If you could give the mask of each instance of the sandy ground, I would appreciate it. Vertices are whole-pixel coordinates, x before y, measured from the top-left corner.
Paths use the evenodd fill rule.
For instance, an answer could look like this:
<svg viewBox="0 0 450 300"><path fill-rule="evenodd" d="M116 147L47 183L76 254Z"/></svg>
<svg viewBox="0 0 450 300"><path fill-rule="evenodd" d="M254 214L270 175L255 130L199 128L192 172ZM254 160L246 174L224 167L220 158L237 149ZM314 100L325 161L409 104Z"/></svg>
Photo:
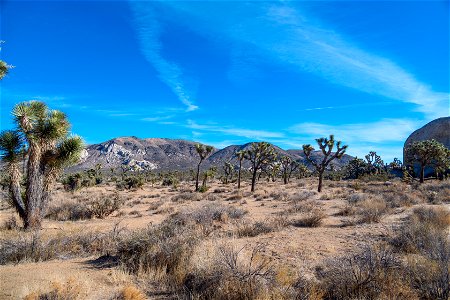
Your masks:
<svg viewBox="0 0 450 300"><path fill-rule="evenodd" d="M321 227L309 228L288 226L278 231L247 238L225 237L218 237L208 243L230 243L239 246L253 246L262 243L265 247L265 253L274 260L306 272L310 272L325 260L358 249L364 244L381 240L391 232L394 225L403 220L413 207L397 208L393 209L377 223L363 224L345 227L341 226L348 217L337 216L340 209L346 205L348 195L359 192L349 187L349 182L340 182L334 183L326 182L325 191L321 194L314 193L308 200L326 214ZM244 184L241 192L242 198L237 200L226 200L237 193L234 184L224 185L216 181L206 193L193 200L173 202L172 197L192 189L192 184L181 185L177 190L167 187L146 185L141 189L134 191L119 191L120 196L126 199L125 205L117 212L104 219L97 219L78 221L61 221L45 220L43 232L50 235L57 233L84 230L110 230L117 224L124 228L132 230L160 223L172 213L212 203L220 203L224 205L232 205L249 211L244 218L247 222L265 221L276 217L290 205L288 201L272 198L274 193L284 192L290 195L303 192L314 191L316 183L315 179L306 179L299 181L294 180L290 184L284 185L279 182L259 182L256 193L250 194L248 184ZM72 278L81 283L87 299L106 299L130 279L113 268L100 268L92 263L95 257L73 259L0 266L0 299L21 299L32 291L41 290L48 290L53 282L64 282ZM99 195L110 195L117 192L114 186L101 186L86 189L73 193L65 192L60 186L55 193L53 205L57 205L62 202L95 197ZM0 211L0 224L12 216L13 210L4 206ZM394 182L399 190L407 187L400 182ZM293 213L286 218L294 219L302 213ZM0 232L0 239L8 236L8 232ZM226 230L230 224L225 224L222 229Z"/></svg>

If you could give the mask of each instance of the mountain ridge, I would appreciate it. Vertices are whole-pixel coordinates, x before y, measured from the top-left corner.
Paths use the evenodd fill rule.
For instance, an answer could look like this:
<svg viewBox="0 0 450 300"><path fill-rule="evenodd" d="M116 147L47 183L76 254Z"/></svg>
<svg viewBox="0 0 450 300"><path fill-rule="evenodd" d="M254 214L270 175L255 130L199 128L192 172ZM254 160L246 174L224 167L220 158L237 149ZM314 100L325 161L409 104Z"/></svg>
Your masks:
<svg viewBox="0 0 450 300"><path fill-rule="evenodd" d="M175 170L173 169L185 170L195 168L198 162L198 155L195 149L195 145L199 142L181 139L159 138L141 138L134 136L124 136L110 139L104 142L88 145L83 152L81 162L69 168L68 171L73 172L92 168L101 163L101 169L115 169L123 166L132 168L138 170ZM237 164L237 160L234 156L236 151L246 149L251 146L251 142L240 145L230 145L224 148L220 149L213 147L213 152L204 162L203 167L217 166L220 167L226 161L230 161L234 164ZM279 155L286 155L305 164L310 167L309 163L306 159L302 150L292 149L285 150L273 144L271 144ZM333 161L334 165L339 168L346 164L353 158L349 155L344 155L343 159ZM312 153L313 157L321 156L320 150Z"/></svg>

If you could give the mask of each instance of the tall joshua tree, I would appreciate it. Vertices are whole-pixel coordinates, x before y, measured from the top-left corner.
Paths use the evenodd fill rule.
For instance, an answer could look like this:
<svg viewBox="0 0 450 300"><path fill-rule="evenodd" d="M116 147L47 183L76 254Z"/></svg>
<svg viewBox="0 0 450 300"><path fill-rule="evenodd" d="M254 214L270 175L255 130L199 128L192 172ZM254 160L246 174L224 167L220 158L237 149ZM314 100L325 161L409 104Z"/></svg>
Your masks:
<svg viewBox="0 0 450 300"><path fill-rule="evenodd" d="M406 153L409 161L405 162L411 166L415 162L419 164L420 168L419 174L420 178L420 183L424 183L425 167L427 166L431 166L435 167L436 171L444 171L450 167L450 150L445 147L444 145L433 139L432 140L418 141L414 142L410 144L406 147Z"/></svg>
<svg viewBox="0 0 450 300"><path fill-rule="evenodd" d="M240 189L241 182L241 178L242 162L245 157L245 151L243 150L239 151L238 150L235 154L237 159L238 159L239 163L238 178L238 189Z"/></svg>
<svg viewBox="0 0 450 300"><path fill-rule="evenodd" d="M318 192L322 192L323 175L327 167L332 160L341 158L345 152L348 146L347 145L341 146L341 141L335 142L334 135L330 135L330 138L323 138L315 139L323 155L322 162L316 162L311 156L311 154L314 149L311 145L303 145L303 150L308 161L313 165L317 172L319 177ZM335 152L332 152L336 143L337 148Z"/></svg>
<svg viewBox="0 0 450 300"><path fill-rule="evenodd" d="M264 166L270 163L276 159L276 155L274 149L272 145L266 142L259 142L257 143L255 142L251 144L250 149L245 150L245 159L249 160L251 164L252 176L251 192L254 192L256 183L257 176L259 171L261 171Z"/></svg>
<svg viewBox="0 0 450 300"><path fill-rule="evenodd" d="M65 114L56 110L50 110L44 103L36 101L18 103L13 110L14 121L18 129L3 131L0 135L0 152L1 158L6 164L9 175L10 193L10 199L23 222L25 228L40 228L42 219L45 215L50 197L51 189L57 178L65 167L74 163L78 160L83 149L83 143L80 137L69 135L70 124ZM24 144L26 147L26 157L27 161L26 174L21 174L19 163L22 157ZM25 176L25 192L22 194L22 186L20 182L23 175Z"/></svg>
<svg viewBox="0 0 450 300"><path fill-rule="evenodd" d="M293 172L294 172L299 168L300 164L300 163L294 160L290 157L285 155L280 158L281 165L283 178L284 184L288 184L291 176Z"/></svg>
<svg viewBox="0 0 450 300"><path fill-rule="evenodd" d="M207 146L200 144L196 144L195 147L196 151L199 155L200 159L197 167L196 180L196 186L195 191L199 191L199 181L200 167L202 162L213 152L214 148L211 146Z"/></svg>

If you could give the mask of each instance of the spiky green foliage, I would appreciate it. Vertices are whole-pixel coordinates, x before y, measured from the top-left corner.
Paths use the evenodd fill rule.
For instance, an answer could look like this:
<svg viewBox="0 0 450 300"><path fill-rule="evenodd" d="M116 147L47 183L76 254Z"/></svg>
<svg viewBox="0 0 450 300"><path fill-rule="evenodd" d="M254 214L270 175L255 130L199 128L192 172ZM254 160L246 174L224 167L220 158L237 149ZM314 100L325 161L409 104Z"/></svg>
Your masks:
<svg viewBox="0 0 450 300"><path fill-rule="evenodd" d="M378 174L382 172L383 172L385 165L384 167L384 163L380 156L374 151L370 151L365 157L368 165L369 171L370 173L374 174Z"/></svg>
<svg viewBox="0 0 450 300"><path fill-rule="evenodd" d="M285 155L280 158L281 167L284 184L288 184L292 174L293 173L302 165L298 162L299 161L294 160L290 157Z"/></svg>
<svg viewBox="0 0 450 300"><path fill-rule="evenodd" d="M8 73L10 67L9 67L7 63L1 60L0 61L0 80L2 80Z"/></svg>
<svg viewBox="0 0 450 300"><path fill-rule="evenodd" d="M330 135L329 139L327 138L323 138L315 139L323 155L322 161L316 162L311 156L312 151L314 151L314 147L310 145L303 145L303 150L307 159L314 167L319 176L318 192L321 192L322 190L323 175L326 169L332 160L342 158L345 152L348 147L347 145L341 146L341 141L335 142L334 135ZM334 153L333 150L336 144L336 150Z"/></svg>
<svg viewBox="0 0 450 300"><path fill-rule="evenodd" d="M73 164L78 161L82 152L84 145L81 138L77 136L69 136L70 124L65 114L59 111L49 109L44 102L33 101L16 104L13 110L13 114L16 125L18 131L4 131L0 136L0 150L2 160L6 162L10 178L11 200L23 221L26 228L32 227L36 228L40 227L42 218L45 214L49 200L52 186L64 168ZM26 174L25 193L22 193L20 182L22 175L18 167L18 163L21 158L27 161Z"/></svg>
<svg viewBox="0 0 450 300"><path fill-rule="evenodd" d="M417 141L410 144L406 147L405 152L405 157L409 159L405 163L410 166L413 166L414 163L418 163L420 167L419 175L421 184L424 182L424 177L425 167L429 166L434 167L436 172L443 172L450 168L450 150L446 148L443 144L433 139L431 140Z"/></svg>
<svg viewBox="0 0 450 300"><path fill-rule="evenodd" d="M263 167L272 162L276 159L275 151L272 145L266 142L255 142L250 145L249 149L245 150L244 157L250 162L251 166L252 176L252 180L251 191L254 192L257 178Z"/></svg>
<svg viewBox="0 0 450 300"><path fill-rule="evenodd" d="M195 147L196 151L198 154L200 159L197 167L196 180L196 185L195 190L198 191L199 191L199 181L200 167L202 162L213 152L214 148L211 146L209 146L201 144L196 144Z"/></svg>
<svg viewBox="0 0 450 300"><path fill-rule="evenodd" d="M366 174L367 174L368 170L368 163L367 163L362 159L356 157L353 159L345 166L344 171L344 178L347 179L357 179Z"/></svg>
<svg viewBox="0 0 450 300"><path fill-rule="evenodd" d="M234 170L235 172L234 166L230 161L226 161L228 162L225 162L222 168L224 173L224 175L223 180L224 184L228 184L233 178Z"/></svg>

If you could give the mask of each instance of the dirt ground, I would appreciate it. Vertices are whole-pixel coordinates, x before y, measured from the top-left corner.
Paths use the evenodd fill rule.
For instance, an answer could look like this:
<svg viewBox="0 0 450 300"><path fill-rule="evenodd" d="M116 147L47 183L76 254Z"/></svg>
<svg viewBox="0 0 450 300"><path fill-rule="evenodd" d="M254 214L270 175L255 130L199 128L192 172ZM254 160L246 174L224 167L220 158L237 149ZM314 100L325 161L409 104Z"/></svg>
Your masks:
<svg viewBox="0 0 450 300"><path fill-rule="evenodd" d="M306 201L325 215L321 225L317 227L306 227L286 226L279 230L252 237L240 237L224 234L206 242L206 247L222 243L233 244L237 247L263 245L265 254L275 261L307 274L327 259L360 249L362 245L383 240L394 230L395 226L407 216L415 206L422 204L393 208L381 218L380 222L346 225L350 217L338 214L348 203L349 196L362 191L353 187L351 182L325 182L324 193L315 193L316 179L308 179L294 180L286 186L279 182L258 182L256 193L250 193L248 184L244 183L240 193L237 193L235 184L212 183L207 193L192 196L193 200L173 201L173 197L180 194L186 194L193 189L192 183L183 183L176 189L159 185L146 184L142 189L131 191L117 191L113 185L106 185L89 188L73 193L66 192L60 187L55 191L52 205L58 205L63 202L117 193L127 200L121 209L106 218L75 221L64 221L44 220L42 232L50 236L56 234L69 234L75 231L93 230L104 231L111 230L116 224L129 230L144 228L151 224L158 224L174 212L192 209L213 203L238 207L247 211L242 221L251 223L279 218L295 219L302 215L302 212L294 212L287 215L279 214L291 207L293 203L287 200L299 193L308 194ZM35 263L27 262L0 266L0 299L22 299L33 291L50 289L55 282L62 283L73 279L79 283L86 299L107 299L119 289L131 282L129 276L116 268L99 266L95 263L96 257L61 259ZM14 214L14 210L3 203L0 213L1 225ZM393 181L387 188L394 190L403 190L411 188L400 181ZM224 232L236 225L234 220L221 225ZM11 233L0 230L0 240L8 237ZM383 187L386 183L366 183ZM449 208L450 204L438 204Z"/></svg>

